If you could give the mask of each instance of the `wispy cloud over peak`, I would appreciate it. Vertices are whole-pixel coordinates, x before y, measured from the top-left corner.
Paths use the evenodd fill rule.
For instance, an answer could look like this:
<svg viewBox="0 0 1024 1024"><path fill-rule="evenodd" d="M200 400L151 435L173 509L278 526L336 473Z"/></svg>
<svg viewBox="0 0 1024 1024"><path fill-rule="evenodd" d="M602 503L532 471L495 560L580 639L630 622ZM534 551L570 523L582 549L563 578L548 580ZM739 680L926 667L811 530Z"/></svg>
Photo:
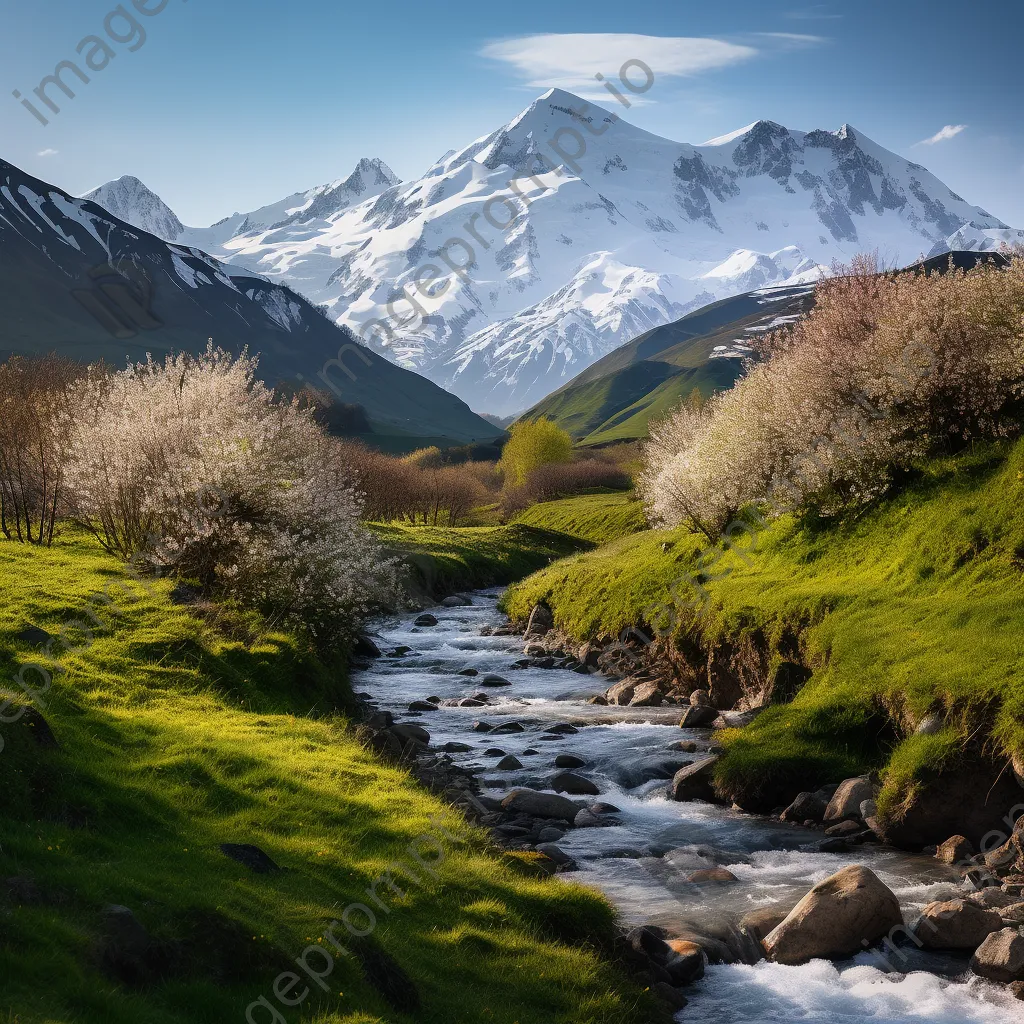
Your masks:
<svg viewBox="0 0 1024 1024"><path fill-rule="evenodd" d="M553 33L522 36L488 43L481 51L481 55L510 65L528 87L539 89L557 87L589 98L608 99L595 76L615 76L625 63L638 60L648 65L656 77L688 77L734 65L754 58L760 51L754 46L720 39L696 37L664 37L633 34L558 34Z"/></svg>
<svg viewBox="0 0 1024 1024"><path fill-rule="evenodd" d="M946 125L934 135L926 139L920 141L917 145L934 145L941 142L949 140L955 137L965 130L968 126L964 124Z"/></svg>

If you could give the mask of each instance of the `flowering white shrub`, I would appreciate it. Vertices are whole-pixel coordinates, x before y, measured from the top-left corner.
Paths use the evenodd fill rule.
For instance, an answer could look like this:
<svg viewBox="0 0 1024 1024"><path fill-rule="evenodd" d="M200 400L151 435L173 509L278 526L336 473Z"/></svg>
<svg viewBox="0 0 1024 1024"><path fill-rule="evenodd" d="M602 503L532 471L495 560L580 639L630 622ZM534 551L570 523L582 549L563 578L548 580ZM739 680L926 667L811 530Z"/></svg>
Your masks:
<svg viewBox="0 0 1024 1024"><path fill-rule="evenodd" d="M77 386L67 482L75 513L110 550L197 581L207 592L226 594L247 605L259 607L282 621L305 626L321 639L348 631L378 602L389 597L395 585L395 569L360 522L360 499L339 447L296 402L281 402L256 376L256 360L244 354L237 358L211 345L201 357L182 355L141 363L110 375L93 371Z"/></svg>
<svg viewBox="0 0 1024 1024"><path fill-rule="evenodd" d="M746 503L765 503L774 513L801 506L827 516L871 500L887 488L892 470L923 456L972 440L1003 437L1020 430L1020 401L1024 393L1024 257L1017 254L1006 269L987 264L969 272L877 274L873 261L862 259L819 286L814 310L793 328L771 334L761 342L761 358L733 388L701 408L684 405L652 429L640 488L654 520L671 525L688 522L714 537Z"/></svg>

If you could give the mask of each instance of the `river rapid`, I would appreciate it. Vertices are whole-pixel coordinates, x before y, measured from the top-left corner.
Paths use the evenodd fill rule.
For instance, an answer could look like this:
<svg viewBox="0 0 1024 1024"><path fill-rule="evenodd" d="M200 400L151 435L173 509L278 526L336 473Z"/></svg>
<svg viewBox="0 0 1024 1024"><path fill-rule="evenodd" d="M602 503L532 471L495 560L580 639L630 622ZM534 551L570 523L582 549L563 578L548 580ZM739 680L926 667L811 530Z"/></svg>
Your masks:
<svg viewBox="0 0 1024 1024"><path fill-rule="evenodd" d="M375 707L427 728L433 749L452 741L472 748L452 755L461 766L478 768L485 794L499 798L516 786L548 791L556 754L574 754L588 763L578 771L600 787L599 799L620 808L618 827L571 829L556 845L578 862L579 871L566 876L604 891L628 924L689 923L697 932L735 922L751 911L777 904L788 910L815 884L851 863L867 865L898 895L908 920L928 902L951 897L958 889L958 875L933 859L870 845L837 855L818 851L823 834L701 803L675 803L666 797L666 773L696 757L682 753L674 745L690 739L704 750L713 739L711 731L679 729L679 708L625 708L588 705L585 701L609 685L606 679L565 670L512 667L524 656L521 637L481 635L481 630L508 624L497 606L500 590L471 593L472 606L433 609L438 625L416 628L413 614L378 622L378 644L386 655L352 677L354 688L369 695ZM909 948L898 970L871 951L843 963L816 961L798 968L771 964L710 966L703 980L686 989L690 1004L677 1019L725 1024L784 1022L999 1024L1024 1019L1024 1004L968 973L966 958L921 953ZM488 706L476 708L443 707L416 717L407 710L412 701L470 697L481 692L480 678L458 674L468 669L505 676L513 685L488 691ZM685 881L685 872L712 867L726 867L738 881L699 885ZM495 735L472 731L474 721L523 724L524 732ZM496 771L501 756L486 754L495 747L520 759L522 770ZM553 735L543 730L566 722L577 729L572 735ZM412 649L402 657L388 656L400 646Z"/></svg>

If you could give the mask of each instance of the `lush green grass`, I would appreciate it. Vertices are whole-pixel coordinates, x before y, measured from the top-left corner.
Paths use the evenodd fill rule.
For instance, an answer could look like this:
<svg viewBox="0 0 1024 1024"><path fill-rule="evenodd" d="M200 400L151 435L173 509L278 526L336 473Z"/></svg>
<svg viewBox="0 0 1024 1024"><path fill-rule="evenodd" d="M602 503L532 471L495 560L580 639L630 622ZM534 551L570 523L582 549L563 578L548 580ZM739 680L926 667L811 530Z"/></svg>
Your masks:
<svg viewBox="0 0 1024 1024"><path fill-rule="evenodd" d="M327 666L290 635L254 632L252 620L222 618L238 633L232 640L188 607L171 603L169 582L152 583L148 592L126 578L123 568L85 539L69 537L48 551L0 543L0 673L9 680L40 655L15 636L28 623L62 635L53 685L37 702L61 745L56 751L39 746L22 723L2 725L0 878L32 878L42 896L33 902L0 893L0 942L6 1021L22 1024L216 1024L243 1020L247 1006L262 995L274 1002L273 981L353 902L373 905L366 888L393 862L409 859L408 849L429 834L443 845L435 879L420 867L418 885L401 879L404 898L383 887L374 940L401 964L419 988L423 1008L412 1016L390 1010L350 957L338 956L326 993L314 986L300 1018L320 1024L381 1024L386 1021L618 1024L658 1019L647 1003L589 943L610 935L612 912L596 894L534 875L491 854L481 833L411 782L402 770L384 765L361 748L336 712L347 690L341 665ZM162 947L167 976L134 986L113 980L97 965L102 909L111 903L129 906ZM286 870L279 874L257 875L219 853L221 842L256 843ZM74 624L98 608L91 638ZM94 599L107 586L113 603L105 608ZM436 814L451 835L441 834L431 820Z"/></svg>
<svg viewBox="0 0 1024 1024"><path fill-rule="evenodd" d="M655 617L649 608L666 603L679 607L676 642L698 639L703 650L757 643L777 663L783 637L798 635L802 660L815 674L791 703L771 709L745 730L726 735L727 752L717 779L724 792L744 798L841 778L877 766L887 771L882 806L891 810L913 789L963 753L968 737L986 740L989 750L1000 756L1024 751L1024 443L928 464L917 480L856 522L818 527L784 517L760 533L753 550L744 536L730 553L717 549L698 566L707 543L683 530L638 534L556 564L511 589L505 601L510 613L521 618L538 599L550 600L557 623L579 637L611 631ZM711 606L698 616L686 607L696 592L683 575L702 571ZM933 710L945 715L948 727L936 737L912 737L914 725Z"/></svg>
<svg viewBox="0 0 1024 1024"><path fill-rule="evenodd" d="M410 588L430 597L439 598L457 591L501 585L520 579L562 557L589 547L588 543L551 530L516 523L505 526L462 527L457 528L414 526L399 524L373 524L372 528L389 552L402 558L410 569Z"/></svg>
<svg viewBox="0 0 1024 1024"><path fill-rule="evenodd" d="M603 544L618 538L642 531L647 527L642 506L630 493L620 491L590 494L540 503L529 508L515 517L514 523L526 525L560 533L596 544Z"/></svg>

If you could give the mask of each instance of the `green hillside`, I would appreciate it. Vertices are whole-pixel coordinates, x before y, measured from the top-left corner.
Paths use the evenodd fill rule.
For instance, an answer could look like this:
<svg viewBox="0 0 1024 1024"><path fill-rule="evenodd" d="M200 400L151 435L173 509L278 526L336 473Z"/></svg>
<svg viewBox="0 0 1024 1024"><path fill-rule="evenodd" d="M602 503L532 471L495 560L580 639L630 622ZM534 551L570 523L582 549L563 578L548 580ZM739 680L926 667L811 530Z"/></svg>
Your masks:
<svg viewBox="0 0 1024 1024"><path fill-rule="evenodd" d="M817 527L785 516L761 532L752 547L708 549L708 542L685 529L641 532L558 562L510 589L505 600L510 615L523 620L537 601L548 601L558 626L580 639L662 619L675 607L678 619L672 642L696 659L737 657L752 665L762 658L768 674L795 657L814 674L789 703L788 694L743 730L725 734L726 754L718 768L718 785L726 797L758 810L785 803L803 789L877 769L883 772L882 812L894 818L916 791L945 773L992 758L1024 756L1024 632L1024 582L1021 571L1024 548L1024 443L1018 442L921 465L917 482L851 523ZM927 715L938 715L944 726L936 733L916 734L916 727ZM699 616L692 611L698 603L692 577L702 580L710 602Z"/></svg>
<svg viewBox="0 0 1024 1024"><path fill-rule="evenodd" d="M21 676L36 705L18 718L25 697L9 693L0 724L2 843L0 847L0 939L5 1021L22 1024L215 1024L249 1018L331 1024L477 1024L640 1024L661 1018L654 1004L602 954L613 934L613 910L594 891L540 877L529 861L495 852L485 833L359 743L344 714L349 694L342 662L325 662L295 637L224 609L175 603L170 580L139 583L90 539L70 534L48 550L0 541L0 668L9 688ZM261 873L225 855L220 844L255 844L282 870ZM29 625L57 637L53 659L36 649ZM356 938L339 919L366 935L368 906L377 909L372 935ZM305 996L300 1007L278 1003L275 992ZM83 617L95 607L104 626L88 626ZM334 935L349 953L336 952L324 935ZM49 665L52 685L35 669L29 664ZM379 882L387 871L396 872L396 888Z"/></svg>
<svg viewBox="0 0 1024 1024"><path fill-rule="evenodd" d="M647 523L641 503L625 492L588 494L539 503L525 510L516 517L513 525L528 526L575 538L590 544L604 544L621 537L630 535L646 529Z"/></svg>
<svg viewBox="0 0 1024 1024"><path fill-rule="evenodd" d="M810 301L807 287L774 290L769 296L751 293L722 300L702 308L673 323L655 329L614 350L522 415L522 419L551 418L585 446L646 437L647 423L697 388L704 396L731 386L742 372L742 361L737 358L711 358L715 348L743 339L745 330L766 325L778 317L804 313Z"/></svg>

